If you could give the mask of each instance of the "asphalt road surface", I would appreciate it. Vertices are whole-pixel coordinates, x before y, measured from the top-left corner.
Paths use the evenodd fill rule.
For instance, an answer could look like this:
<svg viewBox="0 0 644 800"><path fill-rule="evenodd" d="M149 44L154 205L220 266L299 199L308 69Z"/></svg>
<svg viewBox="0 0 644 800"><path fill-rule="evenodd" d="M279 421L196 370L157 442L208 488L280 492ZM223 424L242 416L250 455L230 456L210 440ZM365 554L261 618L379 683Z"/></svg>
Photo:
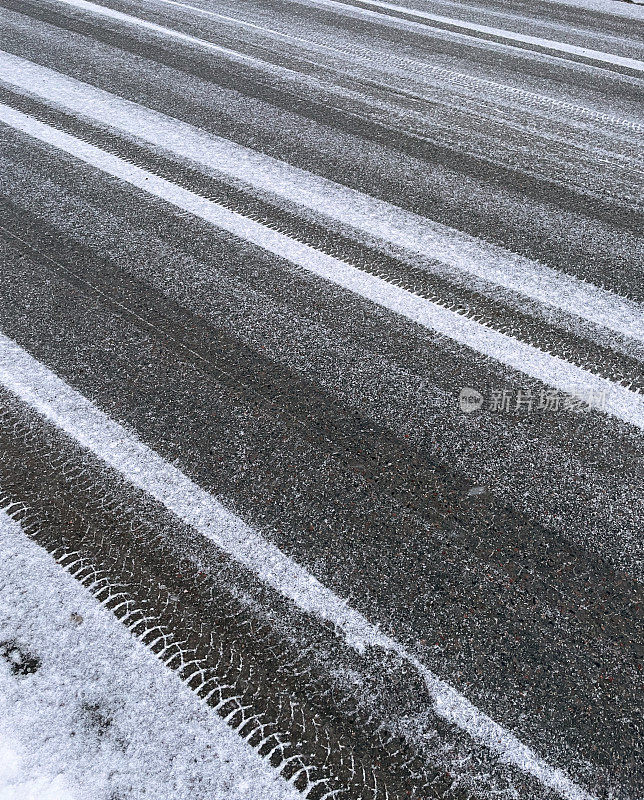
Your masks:
<svg viewBox="0 0 644 800"><path fill-rule="evenodd" d="M192 0L0 0L0 500L7 514L72 573L290 783L308 798L549 798L634 800L642 795L644 436L644 214L642 195L644 123L644 8L617 0L484 0L477 5L438 0Z"/></svg>

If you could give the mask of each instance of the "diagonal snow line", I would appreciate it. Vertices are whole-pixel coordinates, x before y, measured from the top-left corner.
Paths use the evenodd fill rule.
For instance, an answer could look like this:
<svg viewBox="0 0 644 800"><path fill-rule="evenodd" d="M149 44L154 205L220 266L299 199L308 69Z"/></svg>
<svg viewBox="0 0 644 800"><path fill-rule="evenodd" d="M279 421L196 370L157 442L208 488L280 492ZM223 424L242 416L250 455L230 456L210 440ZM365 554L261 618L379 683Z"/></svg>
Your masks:
<svg viewBox="0 0 644 800"><path fill-rule="evenodd" d="M239 214L94 146L37 120L4 104L0 104L0 121L64 152L100 170L194 215L303 269L338 285L370 301L514 369L566 393L572 394L628 423L644 430L644 396L528 344L506 335L311 247Z"/></svg>
<svg viewBox="0 0 644 800"><path fill-rule="evenodd" d="M481 242L472 237L288 164L102 90L0 50L0 81L70 112L160 148L171 154L249 185L256 189L301 207L430 261L437 261L461 274L468 274L581 318L644 344L644 309L642 305L568 275Z"/></svg>
<svg viewBox="0 0 644 800"><path fill-rule="evenodd" d="M0 385L19 398L60 429L125 477L130 483L148 494L254 572L266 583L286 596L307 612L320 614L341 629L351 645L361 650L368 646L385 646L386 639L377 630L366 625L366 620L328 590L209 494L101 411L89 400L77 392L5 335L0 332Z"/></svg>
<svg viewBox="0 0 644 800"><path fill-rule="evenodd" d="M519 88L447 69L411 58L397 57L389 51L388 61L392 63L403 64L407 67L412 66L423 71L427 75L435 75L486 88L492 91L531 101L537 104L566 110L599 122L614 124L635 132L642 132L644 127L637 122L594 110L590 108ZM349 55L359 55L362 59L369 56L364 48L335 47L312 40L285 33L266 26L257 24L177 0L156 0L156 2L212 19L217 19L244 29L266 34L274 39L286 41L338 57L345 57Z"/></svg>
<svg viewBox="0 0 644 800"><path fill-rule="evenodd" d="M105 6L85 0L54 0L60 4L72 6L80 10L106 17L127 24L132 25L163 36L222 55L231 60L252 65L264 70L268 68L274 71L279 70L286 73L294 71L278 67L262 60L183 32Z"/></svg>
<svg viewBox="0 0 644 800"><path fill-rule="evenodd" d="M566 110L605 124L611 124L623 127L634 132L642 132L643 126L634 121L561 100L496 82L457 72L409 58L399 58L389 52L389 61L420 69L428 75L435 75L484 87L496 92L528 100L538 104ZM225 23L268 35L274 39L285 41L337 57L357 55L362 59L368 57L365 49L358 48L336 47L309 39L282 32L266 26L252 23L248 21L176 0L156 0L156 2L196 14L203 17L221 20ZM267 63L266 68L277 68Z"/></svg>
<svg viewBox="0 0 644 800"><path fill-rule="evenodd" d="M497 753L503 761L530 775L568 800L593 800L592 796L576 784L561 770L550 765L508 731L478 709L456 690L437 676L396 641L387 636L309 573L158 454L149 448L5 335L0 333L0 385L123 476L130 484L146 493L183 521L255 573L262 581L296 604L304 613L330 622L349 645L362 653L368 646L392 652L413 665L423 677L437 714L470 735L475 741Z"/></svg>
<svg viewBox="0 0 644 800"><path fill-rule="evenodd" d="M511 46L519 46L552 55L577 59L590 64L616 69L639 76L644 76L644 62L639 60L575 45L488 26L468 21L435 14L419 9L404 6L379 0L357 0L353 3L342 0L304 0L304 3L332 8L341 13L361 12L375 18L384 17L406 21L417 21L420 26L448 30L472 38L481 38Z"/></svg>
<svg viewBox="0 0 644 800"><path fill-rule="evenodd" d="M266 33L278 39L293 42L301 43L309 46L313 46L317 49L334 54L339 54L342 52L332 47L314 42L310 40L290 34L287 34L269 27L252 23L245 20L234 17L208 9L175 0L157 0L157 2L192 12L198 15L213 19L218 19L236 26L262 33Z"/></svg>

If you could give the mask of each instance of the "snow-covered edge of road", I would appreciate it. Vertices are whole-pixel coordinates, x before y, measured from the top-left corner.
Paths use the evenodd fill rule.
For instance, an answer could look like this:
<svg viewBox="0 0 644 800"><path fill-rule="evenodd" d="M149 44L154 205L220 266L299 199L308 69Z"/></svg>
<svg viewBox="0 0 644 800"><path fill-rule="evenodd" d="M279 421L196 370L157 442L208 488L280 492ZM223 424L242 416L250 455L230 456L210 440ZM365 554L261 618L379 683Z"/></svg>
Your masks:
<svg viewBox="0 0 644 800"><path fill-rule="evenodd" d="M107 800L112 796L136 798L151 797L175 800L189 796L212 800L298 800L302 795L290 785L266 761L127 630L98 600L23 532L21 526L0 509L0 640L14 644L42 663L33 674L12 675L7 662L0 658L0 800Z"/></svg>

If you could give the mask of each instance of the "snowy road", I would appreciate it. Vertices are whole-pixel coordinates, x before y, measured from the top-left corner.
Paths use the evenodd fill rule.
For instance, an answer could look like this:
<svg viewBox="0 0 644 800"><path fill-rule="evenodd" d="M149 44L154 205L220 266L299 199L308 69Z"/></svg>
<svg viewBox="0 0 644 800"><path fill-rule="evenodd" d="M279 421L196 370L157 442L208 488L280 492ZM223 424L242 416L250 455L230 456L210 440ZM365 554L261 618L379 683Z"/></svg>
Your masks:
<svg viewBox="0 0 644 800"><path fill-rule="evenodd" d="M0 508L0 685L6 714L0 730L0 796L128 798L166 797L446 798L506 797L633 800L642 795L644 442L644 162L644 8L617 0L457 3L446 0L221 0L37 0L0 0ZM30 738L17 707L57 735ZM100 751L104 760L93 775L87 764ZM72 666L86 656L86 675Z"/></svg>

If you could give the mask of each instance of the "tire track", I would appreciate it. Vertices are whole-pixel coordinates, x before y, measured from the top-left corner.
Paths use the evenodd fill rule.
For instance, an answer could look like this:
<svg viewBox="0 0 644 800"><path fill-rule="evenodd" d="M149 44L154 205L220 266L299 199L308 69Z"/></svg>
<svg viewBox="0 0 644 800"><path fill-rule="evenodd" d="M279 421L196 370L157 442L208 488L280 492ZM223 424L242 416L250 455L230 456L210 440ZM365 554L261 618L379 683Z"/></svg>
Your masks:
<svg viewBox="0 0 644 800"><path fill-rule="evenodd" d="M223 589L224 582L178 554L168 539L152 527L145 506L103 488L107 483L97 464L3 393L0 416L0 447L2 451L0 506L117 617L288 780L311 800L332 796L340 798L467 798L465 792L449 792L452 781L439 770L429 770L401 739L386 733L381 720L369 719L356 697L344 696L337 685L333 692L304 656L284 642L230 592ZM121 483L115 476L108 476L107 486Z"/></svg>
<svg viewBox="0 0 644 800"><path fill-rule="evenodd" d="M233 473L221 476L221 485L227 492L232 485L238 500L243 492L247 497L247 509L271 509L262 521L263 526L282 529L281 545L287 548L294 538L302 543L300 553L307 552L315 558L316 542L320 543L320 532L326 530L323 517L329 514L328 504L334 497L333 530L353 532L363 546L359 554L349 540L337 542L338 567L356 565L355 580L362 571L383 586L384 595L365 602L372 608L391 602L400 603L401 597L387 597L388 582L402 570L411 586L431 586L433 582L446 582L455 587L463 582L462 566L466 565L470 575L477 575L482 568L476 564L495 564L497 559L508 559L513 565L510 571L493 566L492 571L503 590L499 593L507 598L507 610L501 616L503 627L509 626L513 639L520 633L519 629L512 630L512 620L520 606L522 636L529 627L531 642L550 635L548 626L540 615L542 597L552 597L553 613L559 616L566 606L566 596L583 597L586 605L589 601L585 574L574 578L575 586L567 584L574 576L569 567L576 563L588 563L590 554L571 551L565 555L561 553L562 544L559 539L494 504L481 507L464 497L459 503L459 491L445 510L451 513L440 524L432 538L424 541L423 551L414 551L414 561L400 561L400 553L392 552L392 561L377 564L381 576L372 577L376 562L371 560L387 537L387 530L392 516L400 519L395 525L395 536L419 544L430 530L419 524L418 515L429 515L426 519L431 522L437 512L441 521L440 492L439 487L438 508L434 506L432 483L419 486L415 482L422 479L422 461L415 454L409 470L399 452L381 450L381 437L369 421L360 419L350 412L344 416L355 425L356 442L342 454L343 440L331 437L338 411L332 411L329 418L320 420L319 445L301 450L295 438L276 426L276 421L265 423L262 414L257 420L258 431L272 430L275 434L268 442L264 432L262 441L250 441L253 452L249 457L253 475L253 481L241 480L236 465L238 458L233 451L230 464L225 463L230 446L231 426L236 422L224 410L224 403L210 381L204 385L204 376L197 378L201 389L195 387L194 380L185 387L191 403L200 409L204 390L217 410L219 434L212 426L183 428L189 417L167 397L163 398L169 420L181 420L183 447L187 445L195 452L183 453L180 458L194 469L199 462L198 452L205 453L216 441L218 458L214 462L207 458L199 479L209 486L214 479L219 483L218 471L233 469ZM255 367L243 353L240 362L240 380L233 374L227 379L232 386L241 386L236 392L243 396L249 393L244 384L252 374L256 383L248 405L256 418L261 406L275 407L273 398L280 397L280 406L291 396L299 397L302 404L301 421L294 426L300 437L303 426L309 436L309 421L317 417L319 406L319 394L305 395L300 386L272 384L261 364ZM593 572L597 581L596 616L577 619L570 611L565 611L568 622L575 629L588 625L595 619L601 619L607 626L600 587L615 583L615 578L605 576L598 578L604 568L599 561L593 561ZM478 587L467 578L467 600L459 615L474 607L486 608L491 585L488 570L482 569ZM499 632L491 636L486 624L481 628L481 619L473 618L474 627L462 635L477 642L475 652L485 652L492 641L498 641ZM444 624L453 629L452 616L458 607L450 603L440 611L441 602L430 614L445 615ZM594 627L592 634L566 632L562 644L572 635L574 641L593 641L597 649L597 631ZM404 481L402 492L394 486L390 489L384 478L392 472L400 482L404 475L412 476L412 480ZM553 546L558 551L557 563L563 567L555 576L547 577L552 567L549 561ZM218 343L213 347L230 373L231 352L222 348ZM436 560L445 536L448 536L450 557ZM630 627L633 619L622 612L610 620ZM478 544L466 531L482 532L487 525L489 531ZM166 370L165 360L157 350L154 357L162 376ZM630 691L628 681L622 684L621 679L610 686L621 693ZM262 386L267 398L259 405L252 395ZM614 647L608 642L621 634L607 627L606 640L609 650ZM371 437L378 448L375 453L365 452L365 444ZM500 623L499 596L494 597L496 625ZM511 597L507 593L518 575L522 577ZM618 651L611 657L616 669L623 654ZM534 552L525 553L525 541L533 542ZM388 491L392 494L392 506L384 502ZM543 652L552 652L551 643L543 646ZM436 475L430 471L428 478L435 485ZM173 362L177 362L176 347L171 350ZM125 397L118 389L119 402L125 402ZM504 540L502 547L503 556L498 556L502 536ZM168 455L173 461L178 455L176 450ZM512 654L515 660L518 645L513 645ZM352 486L357 481L360 488L357 494ZM539 581L534 581L535 569L540 574ZM386 554L382 552L377 558L381 563ZM423 530L423 538L418 539L418 530ZM311 469L319 463L314 476ZM296 508L292 506L293 498L297 498ZM136 404L141 401L135 396L132 401ZM422 573L417 571L419 564L423 565ZM340 461L337 467L332 466L333 461ZM175 315L171 312L167 315L171 320ZM575 682L584 677L575 675ZM311 495L304 494L305 486ZM426 611L419 619L426 619ZM561 687L566 694L569 687ZM447 487L452 493L456 487ZM186 379L182 369L182 382ZM616 601L622 608L622 600ZM141 354L146 361L149 356Z"/></svg>
<svg viewBox="0 0 644 800"><path fill-rule="evenodd" d="M629 388L644 392L643 353L628 337L602 335L601 329L583 325L577 318L562 314L559 321L550 308L543 309L527 300L521 294L497 298L499 291L486 291L485 285L475 289L450 281L447 277L429 272L432 266L416 267L410 258L405 261L386 255L374 245L370 247L321 223L303 219L302 214L276 205L228 182L212 178L190 165L185 165L117 136L113 131L107 132L93 127L41 104L4 92L0 87L0 99L6 99L16 108L138 166L287 236L355 266L502 333L530 343L543 350ZM16 218L14 224L27 233L25 226Z"/></svg>
<svg viewBox="0 0 644 800"><path fill-rule="evenodd" d="M499 44L506 47L522 49L537 54L546 55L613 71L640 79L644 71L644 63L636 59L622 57L568 44L493 28L466 21L445 17L379 0L301 0L307 4L315 4L334 9L342 13L364 13L368 18L382 23L391 20L403 21L412 26L414 30L426 29L430 35L435 35L436 31L444 31L471 39L478 39Z"/></svg>
<svg viewBox="0 0 644 800"><path fill-rule="evenodd" d="M9 125L86 163L205 221L296 266L424 327L560 391L584 399L591 408L598 408L638 428L644 427L644 401L639 392L630 390L517 339L505 335L407 290L273 230L264 224L255 222L166 180L9 107L4 105L1 110L2 120Z"/></svg>
<svg viewBox="0 0 644 800"><path fill-rule="evenodd" d="M501 98L511 104L520 101L525 107L560 111L568 117L572 116L580 120L588 120L600 125L635 134L644 133L644 126L639 122L552 97L465 73L426 63L410 57L401 57L392 52L375 53L365 48L334 42L331 47L322 40L308 40L196 6L174 0L156 0L162 4L189 11L208 18L218 19L226 23L278 41L285 41L297 47L308 49L314 48L316 52L327 54L334 59L341 56L381 68L389 64L404 73L426 81L430 75L445 81L454 92L464 88L487 91L491 96Z"/></svg>
<svg viewBox="0 0 644 800"><path fill-rule="evenodd" d="M310 100L303 97L299 111L292 115L268 104L268 99L253 101L249 93L238 97L232 81L227 89L212 81L212 67L208 80L188 78L186 53L175 65L180 72L148 61L145 47L138 48L146 57L133 72L124 51L104 47L79 35L67 36L59 27L56 32L66 40L68 53L63 57L50 49L49 39L40 32L36 43L25 45L34 33L29 27L20 34L20 53L29 46L31 59L48 62L60 70L76 75L82 80L90 73L94 83L127 96L133 91L150 107L166 113L170 101L173 115L199 127L279 157L341 183L345 181L358 190L392 202L490 242L634 298L641 298L641 278L629 265L628 247L637 249L634 235L620 231L589 216L579 216L572 203L555 207L556 191L543 206L518 193L526 182L516 176L502 188L502 182L491 177L482 183L461 170L453 173L443 154L438 152L434 162L402 154L393 138L382 145L373 140L356 138L359 132L346 134L329 126L336 111L329 109L326 123L299 116ZM624 211L620 218L629 222L636 219ZM157 87L159 70L163 73L163 87ZM561 239L562 223L571 236ZM84 63L83 68L72 66L78 58ZM113 59L119 61L118 71L111 66ZM352 166L355 161L361 165L357 172ZM414 183L404 177L414 174Z"/></svg>
<svg viewBox="0 0 644 800"><path fill-rule="evenodd" d="M417 131L405 131L387 122L379 121L355 109L354 99L339 102L337 97L307 83L299 89L288 85L284 78L248 64L231 64L224 55L213 52L201 54L193 47L189 55L187 45L164 40L156 34L146 34L151 40L143 42L135 29L130 34L127 24L71 15L63 9L54 10L45 5L36 6L29 0L2 0L0 5L52 25L84 35L135 54L139 54L183 72L189 73L270 103L278 108L295 111L299 115L373 142L387 145L408 155L441 164L492 182L501 181L511 185L520 184L522 193L536 200L575 210L626 230L639 231L639 212L630 207L622 208L618 200L593 196L568 186L466 153L425 138Z"/></svg>

